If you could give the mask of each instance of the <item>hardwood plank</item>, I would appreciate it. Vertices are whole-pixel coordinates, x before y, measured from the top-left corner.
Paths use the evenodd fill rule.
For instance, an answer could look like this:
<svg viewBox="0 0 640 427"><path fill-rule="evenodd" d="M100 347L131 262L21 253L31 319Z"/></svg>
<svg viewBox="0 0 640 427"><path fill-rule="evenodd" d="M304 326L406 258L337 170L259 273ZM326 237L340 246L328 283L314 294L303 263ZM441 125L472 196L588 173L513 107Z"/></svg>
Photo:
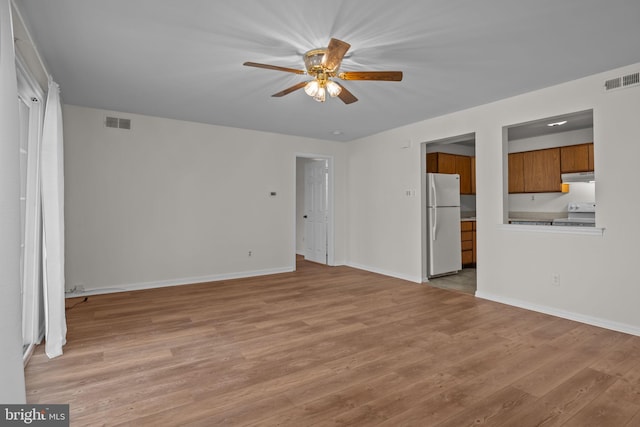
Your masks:
<svg viewBox="0 0 640 427"><path fill-rule="evenodd" d="M452 427L475 426L485 425L490 426L502 423L512 416L513 412L534 401L534 397L522 391L508 386L501 390L481 400L468 409L463 411L441 423L437 424L438 427Z"/></svg>
<svg viewBox="0 0 640 427"><path fill-rule="evenodd" d="M25 371L29 403L69 403L72 426L114 425L394 425L525 425L538 423L578 425L598 420L632 424L640 418L640 338L474 298L470 295L425 286L346 267L328 267L300 260L296 272L267 276L95 296L67 301L68 341L62 357L49 360L39 345Z"/></svg>
<svg viewBox="0 0 640 427"><path fill-rule="evenodd" d="M615 381L613 377L591 369L585 368L564 382L531 405L524 407L502 425L517 425L522 427L546 425L561 425L582 409L586 407Z"/></svg>
<svg viewBox="0 0 640 427"><path fill-rule="evenodd" d="M640 363L637 363L631 370L627 371L623 377L617 379L617 381L605 392L617 400L622 400L633 403L640 406Z"/></svg>
<svg viewBox="0 0 640 427"><path fill-rule="evenodd" d="M563 425L567 427L592 427L615 426L623 426L632 419L634 415L640 412L640 406L624 401L617 400L612 395L602 394L587 406L578 412L565 423Z"/></svg>

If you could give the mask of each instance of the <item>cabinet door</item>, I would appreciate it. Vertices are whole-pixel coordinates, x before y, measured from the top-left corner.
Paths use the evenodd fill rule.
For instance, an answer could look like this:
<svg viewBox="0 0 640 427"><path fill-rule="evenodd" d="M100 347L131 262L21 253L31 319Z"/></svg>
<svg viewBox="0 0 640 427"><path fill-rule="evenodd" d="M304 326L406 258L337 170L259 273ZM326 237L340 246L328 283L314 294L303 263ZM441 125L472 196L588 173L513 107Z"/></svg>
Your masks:
<svg viewBox="0 0 640 427"><path fill-rule="evenodd" d="M438 153L427 153L426 158L426 172L429 173L438 173Z"/></svg>
<svg viewBox="0 0 640 427"><path fill-rule="evenodd" d="M477 263L477 250L476 237L477 233L476 228L476 222L474 222L473 225L474 230L473 231L473 239L472 243L473 257L473 262L474 264Z"/></svg>
<svg viewBox="0 0 640 427"><path fill-rule="evenodd" d="M427 168L427 172L432 173L438 173L453 174L458 173L456 169L456 155L452 154L437 152L432 153L428 153L426 158Z"/></svg>
<svg viewBox="0 0 640 427"><path fill-rule="evenodd" d="M589 157L588 162L588 171L595 171L594 164L594 143L589 143L591 144L587 144L588 148Z"/></svg>
<svg viewBox="0 0 640 427"><path fill-rule="evenodd" d="M471 158L467 156L457 155L455 157L455 167L456 171L460 176L460 194L471 194Z"/></svg>
<svg viewBox="0 0 640 427"><path fill-rule="evenodd" d="M453 174L458 173L456 169L456 155L445 153L438 153L438 173Z"/></svg>
<svg viewBox="0 0 640 427"><path fill-rule="evenodd" d="M560 148L549 149L524 152L524 176L525 192L557 192L561 191L560 155Z"/></svg>
<svg viewBox="0 0 640 427"><path fill-rule="evenodd" d="M476 161L475 156L471 158L471 194L476 194Z"/></svg>
<svg viewBox="0 0 640 427"><path fill-rule="evenodd" d="M514 153L508 155L508 193L521 193L525 192L524 177L524 152Z"/></svg>
<svg viewBox="0 0 640 427"><path fill-rule="evenodd" d="M565 146L560 148L561 158L561 173L569 173L590 171L589 162L589 144L579 144L581 145Z"/></svg>

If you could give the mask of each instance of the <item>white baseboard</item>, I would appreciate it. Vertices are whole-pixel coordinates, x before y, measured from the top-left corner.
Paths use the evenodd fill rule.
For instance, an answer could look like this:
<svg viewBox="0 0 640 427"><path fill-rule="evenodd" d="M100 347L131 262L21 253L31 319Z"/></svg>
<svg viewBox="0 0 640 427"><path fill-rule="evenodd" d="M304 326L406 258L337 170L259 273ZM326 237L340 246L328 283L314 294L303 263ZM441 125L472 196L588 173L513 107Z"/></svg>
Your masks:
<svg viewBox="0 0 640 427"><path fill-rule="evenodd" d="M374 273L392 277L413 282L418 283L422 283L422 280L420 276L411 276L400 273L394 272L363 265L356 263L347 263L344 265L354 268L367 271Z"/></svg>
<svg viewBox="0 0 640 427"><path fill-rule="evenodd" d="M234 273L230 273L207 276L192 277L177 279L127 284L123 284L108 288L88 289L83 291L69 292L64 297L69 298L103 294L132 291L139 290L166 287L218 281L252 277L275 274L290 272L295 271L295 267L289 266L285 267Z"/></svg>
<svg viewBox="0 0 640 427"><path fill-rule="evenodd" d="M640 336L640 328L636 326L630 325L609 320L567 311L551 307L539 305L516 299L494 295L477 290L475 296L478 298L484 299L500 303L550 315L587 324L633 335Z"/></svg>

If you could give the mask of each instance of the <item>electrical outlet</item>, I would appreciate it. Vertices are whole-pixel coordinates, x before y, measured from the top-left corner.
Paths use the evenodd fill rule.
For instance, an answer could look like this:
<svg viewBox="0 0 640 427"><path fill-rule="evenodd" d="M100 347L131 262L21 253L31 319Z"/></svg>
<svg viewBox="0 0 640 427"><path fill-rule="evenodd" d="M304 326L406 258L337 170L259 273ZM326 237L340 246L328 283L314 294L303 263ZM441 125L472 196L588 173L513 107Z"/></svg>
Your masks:
<svg viewBox="0 0 640 427"><path fill-rule="evenodd" d="M252 255L252 251L248 251L248 256L251 257Z"/></svg>
<svg viewBox="0 0 640 427"><path fill-rule="evenodd" d="M559 287L560 285L560 275L557 273L553 273L551 277L551 282L552 286L556 286Z"/></svg>

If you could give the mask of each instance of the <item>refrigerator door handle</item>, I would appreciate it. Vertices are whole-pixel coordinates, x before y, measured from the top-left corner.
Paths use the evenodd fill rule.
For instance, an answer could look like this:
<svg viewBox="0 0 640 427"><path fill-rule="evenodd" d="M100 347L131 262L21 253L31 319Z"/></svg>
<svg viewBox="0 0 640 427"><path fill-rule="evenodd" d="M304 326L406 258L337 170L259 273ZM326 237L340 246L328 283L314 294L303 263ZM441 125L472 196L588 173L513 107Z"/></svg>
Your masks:
<svg viewBox="0 0 640 427"><path fill-rule="evenodd" d="M436 239L437 223L437 213L438 209L434 208L433 211L433 220L432 231L431 236L434 241L438 239Z"/></svg>
<svg viewBox="0 0 640 427"><path fill-rule="evenodd" d="M432 240L436 240L437 220L437 205L438 207L437 200L437 193L434 179L432 179L431 182L431 193L433 197L433 205L432 203L433 214L432 229L431 236Z"/></svg>
<svg viewBox="0 0 640 427"><path fill-rule="evenodd" d="M430 179L431 189L432 198L433 200L432 207L436 207L438 206L437 199L437 195L435 182L435 178L433 176L431 180Z"/></svg>

